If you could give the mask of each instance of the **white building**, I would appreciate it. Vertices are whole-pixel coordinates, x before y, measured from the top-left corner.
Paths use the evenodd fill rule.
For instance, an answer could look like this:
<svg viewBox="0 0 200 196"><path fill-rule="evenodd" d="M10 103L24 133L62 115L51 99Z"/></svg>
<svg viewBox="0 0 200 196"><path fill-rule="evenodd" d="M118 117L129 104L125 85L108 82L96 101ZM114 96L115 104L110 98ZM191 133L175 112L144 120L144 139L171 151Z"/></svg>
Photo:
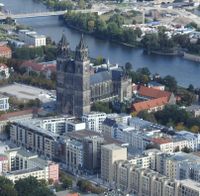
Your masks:
<svg viewBox="0 0 200 196"><path fill-rule="evenodd" d="M92 112L88 114L84 114L82 117L82 121L86 123L86 127L87 129L92 131L101 132L102 130L102 124L103 122L106 118L106 113L96 112Z"/></svg>
<svg viewBox="0 0 200 196"><path fill-rule="evenodd" d="M9 101L8 103L9 97L5 96L0 94L0 111L5 111L9 110Z"/></svg>
<svg viewBox="0 0 200 196"><path fill-rule="evenodd" d="M42 35L38 35L37 32L32 31L28 30L24 29L26 30L19 30L18 35L19 35L19 39L24 42L28 45L34 46L35 47L46 46L46 36Z"/></svg>
<svg viewBox="0 0 200 196"><path fill-rule="evenodd" d="M47 130L54 133L62 133L76 131L84 130L86 127L84 122L82 122L74 117L68 116L64 116L65 115L61 116L49 117L47 118L39 119L40 121L40 126L46 130Z"/></svg>
<svg viewBox="0 0 200 196"><path fill-rule="evenodd" d="M5 64L1 63L0 66L0 79L8 79L10 75L9 70L9 69Z"/></svg>

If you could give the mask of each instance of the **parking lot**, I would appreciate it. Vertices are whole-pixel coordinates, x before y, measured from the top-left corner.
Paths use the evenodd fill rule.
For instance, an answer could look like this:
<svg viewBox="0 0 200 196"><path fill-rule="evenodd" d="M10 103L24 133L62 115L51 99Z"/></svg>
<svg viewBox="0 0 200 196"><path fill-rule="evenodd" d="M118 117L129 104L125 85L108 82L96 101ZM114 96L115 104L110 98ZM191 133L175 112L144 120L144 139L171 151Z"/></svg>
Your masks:
<svg viewBox="0 0 200 196"><path fill-rule="evenodd" d="M13 84L2 87L0 87L0 93L5 94L9 96L14 96L19 99L24 99L29 100L38 98L39 99L44 103L51 102L51 101L55 101L56 97L55 96L55 92L48 90L43 89L36 87L26 85L22 84L15 83Z"/></svg>

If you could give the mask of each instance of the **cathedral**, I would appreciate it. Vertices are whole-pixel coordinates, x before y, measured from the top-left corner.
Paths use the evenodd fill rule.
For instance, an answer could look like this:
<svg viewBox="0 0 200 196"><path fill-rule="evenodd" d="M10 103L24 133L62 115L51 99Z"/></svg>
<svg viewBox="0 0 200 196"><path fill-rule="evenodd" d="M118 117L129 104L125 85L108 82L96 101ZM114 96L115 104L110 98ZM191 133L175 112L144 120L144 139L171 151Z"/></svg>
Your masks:
<svg viewBox="0 0 200 196"><path fill-rule="evenodd" d="M82 35L79 43L76 48L75 53L74 59L71 58L69 44L67 40L65 35L63 34L58 46L57 50L58 54L57 61L57 84L56 88L57 96L57 112L65 114L70 114L79 117L86 113L90 113L90 104L96 101L107 101L115 98L121 101L125 99L130 99L132 96L132 90L131 79L127 75L122 68L119 68L110 70L109 67L107 69L103 69L93 73L91 70L90 62L88 54L88 49L84 42L83 35Z"/></svg>

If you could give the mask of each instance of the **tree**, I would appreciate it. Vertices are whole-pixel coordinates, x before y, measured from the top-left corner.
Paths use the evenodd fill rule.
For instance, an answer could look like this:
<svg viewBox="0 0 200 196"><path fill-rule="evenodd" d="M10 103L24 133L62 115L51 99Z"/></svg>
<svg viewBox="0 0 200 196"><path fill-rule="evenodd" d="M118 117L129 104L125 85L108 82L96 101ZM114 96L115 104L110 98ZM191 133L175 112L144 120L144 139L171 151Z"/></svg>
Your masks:
<svg viewBox="0 0 200 196"><path fill-rule="evenodd" d="M72 186L72 179L68 177L64 177L66 178L62 179L62 184L63 182L62 187L66 189L67 188L71 188Z"/></svg>
<svg viewBox="0 0 200 196"><path fill-rule="evenodd" d="M186 145L185 147L180 150L183 152L188 153L192 152L192 149L187 147Z"/></svg>
<svg viewBox="0 0 200 196"><path fill-rule="evenodd" d="M0 176L0 195L3 196L16 196L18 195L14 187L14 184L10 180L3 176Z"/></svg>
<svg viewBox="0 0 200 196"><path fill-rule="evenodd" d="M92 187L91 183L89 181L85 180L79 180L77 183L78 188L79 186L80 191L85 192L91 191Z"/></svg>
<svg viewBox="0 0 200 196"><path fill-rule="evenodd" d="M187 89L188 91L193 92L194 92L194 86L191 84L190 84Z"/></svg>
<svg viewBox="0 0 200 196"><path fill-rule="evenodd" d="M177 90L177 82L175 78L171 76L167 75L167 76L162 79L164 80L162 80L165 86L168 87L169 91L176 92Z"/></svg>
<svg viewBox="0 0 200 196"><path fill-rule="evenodd" d="M38 181L35 177L29 176L29 177L22 179L17 180L15 184L15 188L18 194L18 196L48 196L54 196L54 195L47 187L44 183Z"/></svg>
<svg viewBox="0 0 200 196"><path fill-rule="evenodd" d="M132 68L132 64L129 62L128 61L125 65L125 69L127 73L131 73L130 72Z"/></svg>
<svg viewBox="0 0 200 196"><path fill-rule="evenodd" d="M84 9L85 7L85 1L83 0L79 0L78 5L80 9Z"/></svg>

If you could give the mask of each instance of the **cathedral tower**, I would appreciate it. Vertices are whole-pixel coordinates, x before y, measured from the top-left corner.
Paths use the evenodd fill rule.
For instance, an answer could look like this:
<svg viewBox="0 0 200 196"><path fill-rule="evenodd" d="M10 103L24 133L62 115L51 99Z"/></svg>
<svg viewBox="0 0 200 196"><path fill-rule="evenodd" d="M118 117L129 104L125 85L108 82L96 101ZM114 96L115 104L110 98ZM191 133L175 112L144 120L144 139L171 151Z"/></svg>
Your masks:
<svg viewBox="0 0 200 196"><path fill-rule="evenodd" d="M75 55L75 60L70 59L70 52L69 45L66 38L63 33L63 35L58 45L57 71L57 108L58 112L66 114L70 114L79 117L84 113L90 112L90 73L89 66L90 62L88 56L88 49L85 44L82 35L80 42L76 48Z"/></svg>

